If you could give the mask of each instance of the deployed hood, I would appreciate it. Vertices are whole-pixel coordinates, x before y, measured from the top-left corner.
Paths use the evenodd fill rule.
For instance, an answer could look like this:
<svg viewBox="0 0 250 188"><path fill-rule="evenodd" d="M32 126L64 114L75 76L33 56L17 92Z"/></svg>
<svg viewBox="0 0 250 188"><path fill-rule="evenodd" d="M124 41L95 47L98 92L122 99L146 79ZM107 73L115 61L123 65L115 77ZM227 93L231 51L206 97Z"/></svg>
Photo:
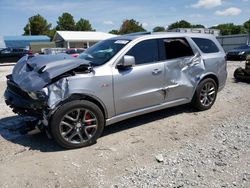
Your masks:
<svg viewBox="0 0 250 188"><path fill-rule="evenodd" d="M40 55L29 58L30 57L26 56L20 59L14 68L12 74L13 81L17 84L24 90L29 91L38 91L51 82L55 78L65 73L75 69L81 67L86 70L90 67L90 63L88 61L72 57L66 54L61 54L57 55Z"/></svg>

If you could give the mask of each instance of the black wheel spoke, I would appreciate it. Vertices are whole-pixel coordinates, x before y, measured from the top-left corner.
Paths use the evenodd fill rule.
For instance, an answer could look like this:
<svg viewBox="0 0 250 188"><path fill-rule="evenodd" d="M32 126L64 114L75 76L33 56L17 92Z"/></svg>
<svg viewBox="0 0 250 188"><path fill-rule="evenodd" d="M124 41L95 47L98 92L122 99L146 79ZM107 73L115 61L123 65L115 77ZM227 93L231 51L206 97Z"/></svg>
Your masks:
<svg viewBox="0 0 250 188"><path fill-rule="evenodd" d="M88 139L90 139L92 135L90 134L89 133L85 127L84 132Z"/></svg>
<svg viewBox="0 0 250 188"><path fill-rule="evenodd" d="M77 112L76 117L75 119L77 120L75 121L79 121L80 117L80 109L77 109L76 112Z"/></svg>
<svg viewBox="0 0 250 188"><path fill-rule="evenodd" d="M85 141L84 140L80 132L77 134L79 136L80 140L81 143Z"/></svg>
<svg viewBox="0 0 250 188"><path fill-rule="evenodd" d="M62 136L66 137L73 129L74 128L70 128L70 129L66 131L61 133L62 135Z"/></svg>
<svg viewBox="0 0 250 188"><path fill-rule="evenodd" d="M68 138L69 141L73 141L71 140L78 134L75 130Z"/></svg>
<svg viewBox="0 0 250 188"><path fill-rule="evenodd" d="M75 122L77 120L69 115L66 115L65 118L71 121Z"/></svg>

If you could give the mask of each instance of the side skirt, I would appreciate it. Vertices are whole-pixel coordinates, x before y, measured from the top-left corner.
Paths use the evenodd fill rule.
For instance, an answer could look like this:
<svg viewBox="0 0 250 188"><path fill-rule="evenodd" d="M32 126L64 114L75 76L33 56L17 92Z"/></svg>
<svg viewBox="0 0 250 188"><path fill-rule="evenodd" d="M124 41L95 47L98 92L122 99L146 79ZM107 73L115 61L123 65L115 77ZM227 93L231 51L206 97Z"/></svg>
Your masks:
<svg viewBox="0 0 250 188"><path fill-rule="evenodd" d="M111 118L106 120L106 125L110 125L123 120L134 117L140 115L148 113L155 111L160 110L167 108L184 104L191 102L189 99L185 98L186 99L180 99L173 101L164 103L154 106L141 109L135 111L129 112L115 116Z"/></svg>

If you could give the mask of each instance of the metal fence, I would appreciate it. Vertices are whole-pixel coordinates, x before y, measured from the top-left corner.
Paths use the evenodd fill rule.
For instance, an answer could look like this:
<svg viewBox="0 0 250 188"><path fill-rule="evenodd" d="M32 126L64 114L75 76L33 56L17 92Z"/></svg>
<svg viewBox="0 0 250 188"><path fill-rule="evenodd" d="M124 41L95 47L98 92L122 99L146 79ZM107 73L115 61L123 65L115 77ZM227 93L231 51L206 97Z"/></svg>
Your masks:
<svg viewBox="0 0 250 188"><path fill-rule="evenodd" d="M227 53L228 50L230 50L236 47L244 45L249 44L249 35L247 34L241 34L237 35L230 35L222 36L218 36L217 39Z"/></svg>

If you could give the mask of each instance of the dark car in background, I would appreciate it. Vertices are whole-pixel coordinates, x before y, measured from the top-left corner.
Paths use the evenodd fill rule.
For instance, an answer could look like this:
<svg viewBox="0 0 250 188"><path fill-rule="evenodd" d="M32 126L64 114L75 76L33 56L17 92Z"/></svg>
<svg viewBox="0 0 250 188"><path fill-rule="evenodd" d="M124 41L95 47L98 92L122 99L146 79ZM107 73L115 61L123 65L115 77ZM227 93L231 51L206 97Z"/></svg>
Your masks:
<svg viewBox="0 0 250 188"><path fill-rule="evenodd" d="M84 49L80 48L72 48L68 49L64 52L73 57L78 57L80 53L84 52Z"/></svg>
<svg viewBox="0 0 250 188"><path fill-rule="evenodd" d="M227 52L227 60L246 60L247 55L250 55L250 45L243 45L245 46L240 46L236 48L234 48L234 49Z"/></svg>
<svg viewBox="0 0 250 188"><path fill-rule="evenodd" d="M22 57L26 55L32 55L32 51L30 50L19 48L11 49L13 48L5 48L0 50L0 63L9 62L16 62Z"/></svg>

